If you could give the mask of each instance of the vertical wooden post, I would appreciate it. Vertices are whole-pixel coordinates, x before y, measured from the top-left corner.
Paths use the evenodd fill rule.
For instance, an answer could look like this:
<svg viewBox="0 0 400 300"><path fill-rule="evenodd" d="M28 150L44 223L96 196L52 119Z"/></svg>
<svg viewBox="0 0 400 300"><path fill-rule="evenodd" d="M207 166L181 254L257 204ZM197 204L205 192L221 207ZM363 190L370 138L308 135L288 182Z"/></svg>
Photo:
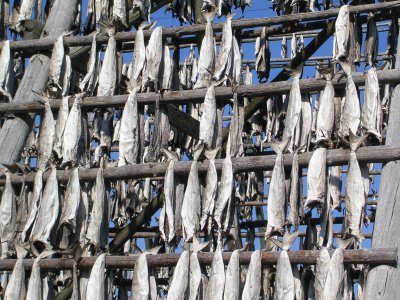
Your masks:
<svg viewBox="0 0 400 300"><path fill-rule="evenodd" d="M372 248L383 247L400 247L400 236L399 232L400 226L400 182L399 178L400 174L400 161L393 161L386 164L382 169L379 194L380 198L377 209L372 244ZM382 265L374 268L369 272L367 282L365 299L398 299L398 292L400 277L399 263L396 267ZM400 97L400 84L398 84L393 91L391 96L389 121L386 139L386 145L393 146L400 146L399 126L400 122L400 107L398 100ZM400 53L397 51L395 68L400 70ZM400 38L398 41L397 50L400 50Z"/></svg>

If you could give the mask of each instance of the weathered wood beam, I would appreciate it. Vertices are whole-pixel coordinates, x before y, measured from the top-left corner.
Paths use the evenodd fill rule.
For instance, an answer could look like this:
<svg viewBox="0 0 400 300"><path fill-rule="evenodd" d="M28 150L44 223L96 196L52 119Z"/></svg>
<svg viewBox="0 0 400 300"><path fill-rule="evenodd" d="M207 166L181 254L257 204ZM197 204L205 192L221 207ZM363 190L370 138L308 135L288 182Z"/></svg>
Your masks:
<svg viewBox="0 0 400 300"><path fill-rule="evenodd" d="M104 176L105 180L112 181L127 179L143 178L155 176L164 176L169 163L148 163L132 165L127 165L119 167L112 167L104 169ZM359 162L371 163L376 162L386 162L400 159L400 146L395 147L383 146L370 146L357 149L357 158ZM263 156L256 156L233 158L232 163L234 172L244 172L272 170L275 164L276 155L265 155ZM328 150L326 160L328 165L346 165L350 157L350 150L336 149ZM178 176L188 176L192 161L177 161L174 166L174 173ZM16 184L25 183L34 183L35 172L31 172L24 176L15 174L11 174L11 181ZM98 172L97 168L87 169L83 168L79 170L79 176L81 181L94 181ZM306 152L298 155L300 166L307 166L313 153L314 152ZM70 171L58 170L57 175L59 182L68 182ZM203 174L207 172L209 162L207 160L198 163L198 172ZM292 163L293 154L283 154L283 163L285 167L290 167ZM218 171L222 171L222 159L216 159L215 166ZM44 182L49 177L50 171L46 171L43 176ZM0 184L4 184L4 180L0 180Z"/></svg>
<svg viewBox="0 0 400 300"><path fill-rule="evenodd" d="M343 260L345 264L365 264L370 265L389 264L393 264L397 263L397 248L379 248L375 249L344 250ZM290 262L293 264L316 264L318 258L320 254L320 250L301 250L297 251L288 251ZM106 268L115 269L133 269L136 261L139 255L132 255L128 256L106 256ZM146 259L149 267L174 267L178 261L181 254L176 254L168 254L148 255ZM42 270L54 271L58 270L73 269L74 259L58 258L52 259L42 259L39 264ZM275 251L261 251L261 261L265 265L276 265L280 253ZM214 252L200 252L198 255L199 263L203 265L210 265L212 261ZM77 266L81 269L90 269L96 261L97 257L83 257ZM5 271L11 271L16 263L16 259L0 260L0 270ZM250 263L252 252L240 252L240 264L247 265ZM228 264L232 253L230 252L222 252L224 264ZM24 268L31 269L34 261L33 259L24 259ZM330 250L330 254L333 255L333 250Z"/></svg>
<svg viewBox="0 0 400 300"><path fill-rule="evenodd" d="M27 114L22 117L18 116L12 119L6 120L0 131L0 163L5 163L9 164L19 159L22 150L25 144L28 135L33 125L33 119L34 115ZM17 104L21 104L25 102L34 100L33 90L39 92L43 91L47 82L50 63L50 57L40 54L32 57L30 63L25 72L14 98L13 102ZM47 21L39 42L46 40L54 40L64 32L68 32L73 24L78 0L73 0L69 1L56 1ZM33 41L23 41L30 44Z"/></svg>
<svg viewBox="0 0 400 300"><path fill-rule="evenodd" d="M160 103L175 104L180 104L192 102L203 102L206 93L206 89L199 89L195 90L188 90L165 92L161 98L158 93L141 93L137 94L137 100L139 104L152 104L159 99ZM289 93L292 85L292 81L282 81L260 84L239 86L237 91L240 97L267 97L269 96ZM123 107L128 97L127 93L126 95L118 95L110 97L87 97L83 98L81 107L87 110L91 110L95 108L118 107ZM41 112L44 106L36 101L30 101L23 103L0 103L0 112L6 113ZM311 79L300 79L300 88L302 92L322 91L325 87L326 83L324 79L309 78ZM377 71L379 84L395 84L400 82L400 70L382 70ZM229 99L233 96L231 87L215 87L217 101ZM338 89L343 89L346 85L346 78L342 72L335 75L332 81L333 86ZM365 85L366 74L362 72L352 73L353 82L358 86ZM55 100L50 100L50 105L55 110L59 110L61 100L57 99ZM172 115L178 115L184 113L176 108L171 110ZM69 103L72 107L74 100L72 96Z"/></svg>

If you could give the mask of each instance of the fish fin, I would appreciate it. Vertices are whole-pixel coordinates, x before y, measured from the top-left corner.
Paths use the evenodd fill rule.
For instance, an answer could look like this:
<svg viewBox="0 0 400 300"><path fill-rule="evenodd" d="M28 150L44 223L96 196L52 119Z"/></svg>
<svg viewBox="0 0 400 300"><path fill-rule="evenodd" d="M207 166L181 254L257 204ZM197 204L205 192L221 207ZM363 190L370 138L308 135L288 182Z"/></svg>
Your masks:
<svg viewBox="0 0 400 300"><path fill-rule="evenodd" d="M339 248L344 249L345 249L351 244L354 242L354 237L351 237L347 239L342 239L337 237L336 239L337 245L338 243Z"/></svg>
<svg viewBox="0 0 400 300"><path fill-rule="evenodd" d="M199 252L201 251L210 245L210 242L206 242L200 243L199 239L197 237L193 237L192 251L195 252Z"/></svg>
<svg viewBox="0 0 400 300"><path fill-rule="evenodd" d="M317 62L317 66L316 68L319 73L328 81L331 81L334 75L334 65L330 62L332 61L328 61L328 66L326 67L319 62Z"/></svg>
<svg viewBox="0 0 400 300"><path fill-rule="evenodd" d="M202 140L199 140L195 147L193 155L193 159L194 161L198 161L199 158L202 152L203 152L204 144Z"/></svg>
<svg viewBox="0 0 400 300"><path fill-rule="evenodd" d="M159 246L154 247L147 251L146 250L146 254L153 255L157 255L160 251L162 249L163 245L159 245Z"/></svg>
<svg viewBox="0 0 400 300"><path fill-rule="evenodd" d="M275 153L280 154L284 152L289 141L289 138L284 138L282 141L278 142L276 142L266 143L265 147L271 147Z"/></svg>
<svg viewBox="0 0 400 300"><path fill-rule="evenodd" d="M281 249L283 249L284 246L283 245L282 241L279 240L271 237L267 238L274 244Z"/></svg>
<svg viewBox="0 0 400 300"><path fill-rule="evenodd" d="M208 150L206 150L204 154L208 160L210 160L215 159L215 158L220 150L220 148L216 148L218 149Z"/></svg>
<svg viewBox="0 0 400 300"><path fill-rule="evenodd" d="M16 241L15 240L14 245L16 251L17 257L18 259L22 259L26 257L28 254L29 253L27 249L20 244L20 243Z"/></svg>
<svg viewBox="0 0 400 300"><path fill-rule="evenodd" d="M295 231L291 233L285 232L285 233L283 237L283 248L281 249L288 251L298 236L299 236L300 232L301 231Z"/></svg>
<svg viewBox="0 0 400 300"><path fill-rule="evenodd" d="M302 62L294 69L287 67L284 68L284 71L290 75L292 77L297 78L301 78L303 71L303 62Z"/></svg>
<svg viewBox="0 0 400 300"><path fill-rule="evenodd" d="M364 135L359 137L354 134L350 129L349 131L349 137L350 147L351 151L356 151L366 139L368 136L369 135Z"/></svg>
<svg viewBox="0 0 400 300"><path fill-rule="evenodd" d="M36 98L37 96L37 98L33 100L37 102L38 102L44 105L44 104L49 103L49 97L45 96L44 93L40 93L36 91L32 90L32 94L33 93Z"/></svg>
<svg viewBox="0 0 400 300"><path fill-rule="evenodd" d="M158 21L156 20L152 22L148 24L149 23L143 22L141 23L138 28L139 29L144 31L145 30L149 30L153 29L155 25L156 25Z"/></svg>
<svg viewBox="0 0 400 300"><path fill-rule="evenodd" d="M171 151L166 148L162 148L161 151L166 155L168 159L175 161L179 161L179 157L177 153L173 151Z"/></svg>

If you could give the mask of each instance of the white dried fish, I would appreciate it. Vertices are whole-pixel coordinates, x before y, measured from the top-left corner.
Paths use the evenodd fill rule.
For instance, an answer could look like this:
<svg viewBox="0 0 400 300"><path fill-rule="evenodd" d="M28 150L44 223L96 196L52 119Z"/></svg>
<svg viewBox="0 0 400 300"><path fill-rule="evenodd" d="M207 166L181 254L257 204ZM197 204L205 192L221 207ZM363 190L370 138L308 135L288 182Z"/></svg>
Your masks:
<svg viewBox="0 0 400 300"><path fill-rule="evenodd" d="M73 245L75 241L75 236L77 225L77 220L79 205L80 204L81 192L79 178L79 169L76 167L71 171L64 198L62 207L61 214L58 224L58 228L59 236L61 241L60 246L61 249L66 249Z"/></svg>
<svg viewBox="0 0 400 300"><path fill-rule="evenodd" d="M313 153L309 162L308 168L307 185L307 189L308 193L307 198L305 205L305 208L312 208L317 206L322 208L324 204L324 199L326 191L326 158L327 148L317 148Z"/></svg>
<svg viewBox="0 0 400 300"><path fill-rule="evenodd" d="M168 45L164 45L163 47L164 51L163 52L162 65L162 69L159 76L160 76L160 81L159 79L161 89L164 91L170 90L172 81L172 60L170 56L170 53ZM194 67L193 65L192 68Z"/></svg>
<svg viewBox="0 0 400 300"><path fill-rule="evenodd" d="M193 300L202 299L204 291L203 288L203 278L201 268L199 263L197 253L209 245L209 242L201 243L195 238L192 245L192 251L193 251L190 255L190 259L189 263L190 267L189 274L189 300Z"/></svg>
<svg viewBox="0 0 400 300"><path fill-rule="evenodd" d="M106 28L109 38L107 46L104 56L103 63L100 72L98 82L98 87L97 96L110 96L114 95L115 90L117 82L117 53L115 35L115 29L111 27Z"/></svg>
<svg viewBox="0 0 400 300"><path fill-rule="evenodd" d="M293 159L292 166L290 184L290 191L289 198L290 210L287 223L292 226L297 230L299 225L299 202L302 201L300 193L299 170L298 153L296 150L293 155Z"/></svg>
<svg viewBox="0 0 400 300"><path fill-rule="evenodd" d="M69 113L69 98L67 95L66 97L62 97L60 107L58 111L57 119L56 124L55 134L53 146L53 151L59 159L62 155L62 150L63 136Z"/></svg>
<svg viewBox="0 0 400 300"><path fill-rule="evenodd" d="M233 49L232 54L233 52L232 72L231 79L232 77L232 85L238 85L242 84L242 56L241 49L239 45L239 43L236 37L234 35L233 40Z"/></svg>
<svg viewBox="0 0 400 300"><path fill-rule="evenodd" d="M324 298L324 293L327 276L329 271L330 261L331 260L330 255L326 247L322 247L319 253L319 258L318 256L315 272L315 279L314 283L315 293L315 299L318 300L323 300Z"/></svg>
<svg viewBox="0 0 400 300"><path fill-rule="evenodd" d="M141 14L141 18L146 21L150 22L151 10L152 5L152 1L150 0L133 0L133 5L132 3L133 9L138 8Z"/></svg>
<svg viewBox="0 0 400 300"><path fill-rule="evenodd" d="M240 261L239 263L240 250L234 250L231 255L225 274L224 300L240 300ZM250 279L248 280L254 280L253 276L249 275ZM252 264L256 267L256 263ZM257 276L259 274L253 274ZM253 259L253 255L251 258Z"/></svg>
<svg viewBox="0 0 400 300"><path fill-rule="evenodd" d="M334 69L333 65L328 68L319 67L318 72L326 79L326 83L325 87L318 100L318 111L316 127L316 143L324 141L330 142L334 123L334 96L335 92L332 83L333 74Z"/></svg>
<svg viewBox="0 0 400 300"><path fill-rule="evenodd" d="M51 167L51 172L47 180L42 199L40 201L36 218L32 228L30 239L31 247L34 253L40 253L44 249L48 250L52 248L53 244L51 238L51 234L58 219L60 207L59 193L58 188L57 172L56 168L53 164Z"/></svg>
<svg viewBox="0 0 400 300"><path fill-rule="evenodd" d="M13 187L11 181L11 175L10 171L6 169L0 170L6 175L6 181L3 192L1 196L0 211L0 227L1 253L1 258L6 258L8 255L8 248L9 244L13 239L15 235L16 227L16 204L16 199Z"/></svg>
<svg viewBox="0 0 400 300"><path fill-rule="evenodd" d="M219 53L216 61L216 65L215 70L212 78L216 81L220 81L225 75L229 75L228 65L232 54L233 42L232 24L233 15L228 14L225 22L223 26L222 35L221 45Z"/></svg>
<svg viewBox="0 0 400 300"><path fill-rule="evenodd" d="M136 91L134 90L130 92L128 99L125 104L121 120L120 132L119 141L119 157L118 166L129 164L136 164L138 156L139 138L138 108L136 95Z"/></svg>
<svg viewBox="0 0 400 300"><path fill-rule="evenodd" d="M150 287L149 274L146 256L147 256L147 253L140 254L135 263L134 271L132 277L132 300L145 300L149 299L150 293Z"/></svg>
<svg viewBox="0 0 400 300"><path fill-rule="evenodd" d="M294 284L294 280L293 276L292 269L287 251L283 250L280 254L278 260L276 270L277 268L275 280L276 282L274 298L276 300L290 300L294 299L295 295Z"/></svg>
<svg viewBox="0 0 400 300"><path fill-rule="evenodd" d="M98 80L98 72L100 59L99 58L99 53L97 50L97 45L96 38L98 34L97 31L95 34L94 32L91 48L88 64L88 67L87 72L85 76L79 85L81 92L83 92L87 90L89 91L89 95L93 95L96 84Z"/></svg>
<svg viewBox="0 0 400 300"><path fill-rule="evenodd" d="M120 21L125 27L128 27L126 0L114 0L113 5L113 11L114 19L116 19Z"/></svg>
<svg viewBox="0 0 400 300"><path fill-rule="evenodd" d="M12 102L13 98L14 88L14 66L12 57L10 49L10 45L7 39L3 44L0 55L0 93L7 97L9 102Z"/></svg>
<svg viewBox="0 0 400 300"><path fill-rule="evenodd" d="M25 269L23 265L24 260L22 258L18 259L14 266L12 274L7 285L7 287L4 294L4 300L6 300L25 299L26 295L25 273Z"/></svg>
<svg viewBox="0 0 400 300"><path fill-rule="evenodd" d="M328 188L331 201L332 210L334 209L341 210L341 194L342 184L341 167L339 166L332 166L329 172Z"/></svg>
<svg viewBox="0 0 400 300"><path fill-rule="evenodd" d="M164 205L160 214L159 226L161 234L164 240L170 243L173 239L175 235L174 220L174 214L175 192L175 187L174 168L175 160L171 159L169 163L165 176L164 183ZM164 229L168 227L168 237L166 234L167 230ZM166 216L167 222L164 221Z"/></svg>
<svg viewBox="0 0 400 300"><path fill-rule="evenodd" d="M216 124L217 114L217 106L215 96L215 88L212 84L208 89L204 99L202 115L201 114L200 122L199 139L202 140L206 148L207 149L211 149L215 146L217 134Z"/></svg>
<svg viewBox="0 0 400 300"><path fill-rule="evenodd" d="M49 78L48 85L47 83L49 93L54 96L57 96L58 92L62 90L62 75L64 63L65 55L64 45L63 38L64 35L60 35L54 44L52 51L51 59L50 63Z"/></svg>
<svg viewBox="0 0 400 300"><path fill-rule="evenodd" d="M167 298L167 300L177 300L184 299L186 292L189 280L189 268L190 252L187 250L181 254L177 264L174 271L172 280L169 287Z"/></svg>
<svg viewBox="0 0 400 300"><path fill-rule="evenodd" d="M357 133L360 123L360 116L361 114L360 109L360 105L357 90L351 75L351 65L345 62L341 62L341 65L345 73L347 78L346 91L346 95L344 103L342 106L342 109L340 119L339 136L342 138L346 138L349 136L350 132Z"/></svg>
<svg viewBox="0 0 400 300"><path fill-rule="evenodd" d="M348 170L346 178L346 193L345 197L346 211L344 223L345 236L353 236L357 238L361 238L361 224L363 220L363 216L365 205L367 199L364 190L364 178L357 159L356 151L366 139L366 136L358 137L354 136L352 132L350 132L350 144L351 150Z"/></svg>
<svg viewBox="0 0 400 300"><path fill-rule="evenodd" d="M31 273L26 294L26 300L41 300L43 299L42 282L40 264L41 259L45 258L47 256L51 255L55 252L53 251L44 251L35 259L33 264Z"/></svg>
<svg viewBox="0 0 400 300"><path fill-rule="evenodd" d="M363 130L365 134L369 134L375 137L379 141L381 141L382 121L382 111L380 94L379 83L376 70L373 66L367 73L367 77L365 83L364 97L364 101L361 116L361 125Z"/></svg>
<svg viewBox="0 0 400 300"><path fill-rule="evenodd" d="M74 103L69 113L67 121L65 127L63 136L62 155L62 163L64 166L69 164L75 167L78 163L78 157L79 143L81 136L82 129L81 127L82 123L81 116L81 105L82 101L81 94L75 96Z"/></svg>
<svg viewBox="0 0 400 300"><path fill-rule="evenodd" d="M295 300L303 300L305 296L305 293L302 281L301 280L301 276L298 269L296 265L294 266L293 267L293 272L294 284L294 288Z"/></svg>
<svg viewBox="0 0 400 300"><path fill-rule="evenodd" d="M267 36L266 35L266 27L263 27L261 31L260 39L259 44L259 49L256 50L257 54L255 66L260 83L264 78L266 82L267 81L269 77L270 69L270 59L271 55L269 45L269 41Z"/></svg>
<svg viewBox="0 0 400 300"><path fill-rule="evenodd" d="M285 182L285 173L283 163L283 152L287 144L287 140L283 140L282 142L271 143L269 144L277 155L272 173L269 189L268 200L268 221L266 235L267 237L271 235L276 232L282 233L284 228L285 222L285 208L287 197Z"/></svg>
<svg viewBox="0 0 400 300"><path fill-rule="evenodd" d="M215 204L214 218L220 230L222 227L222 219L224 211L231 201L233 184L233 177L232 160L230 154L228 153L222 163L222 171L219 190L218 192L218 196L217 200Z"/></svg>
<svg viewBox="0 0 400 300"><path fill-rule="evenodd" d="M360 19L360 15L355 13L354 18L353 26L354 32L354 55L355 53L354 63L360 64L362 55L361 53L363 33L362 30L362 23Z"/></svg>
<svg viewBox="0 0 400 300"><path fill-rule="evenodd" d="M98 256L93 266L87 283L86 296L86 300L105 300L105 274L106 270L105 266L106 260L106 254L104 253Z"/></svg>
<svg viewBox="0 0 400 300"><path fill-rule="evenodd" d="M210 153L209 159L209 163L206 177L206 181L205 190L203 196L203 208L202 217L200 223L200 228L204 230L206 224L209 219L209 217L213 215L218 188L218 180L217 173L215 165L215 156L218 150L215 150Z"/></svg>
<svg viewBox="0 0 400 300"><path fill-rule="evenodd" d="M340 295L340 291L343 284L344 275L343 252L343 248L337 248L333 254L330 260L328 274L327 272L323 296L323 300L336 300Z"/></svg>
<svg viewBox="0 0 400 300"><path fill-rule="evenodd" d="M378 50L379 40L379 36L376 24L374 18L374 14L373 12L369 12L367 19L367 31L365 43L365 53L364 53L366 65L369 66L373 67L376 65L377 61Z"/></svg>
<svg viewBox="0 0 400 300"><path fill-rule="evenodd" d="M162 27L157 27L152 33L146 48L146 63L145 68L143 72L144 80L142 83L142 87L145 88L153 84L155 92L156 90L157 92L160 88L158 81L159 74L161 67L161 63L163 54L162 31Z"/></svg>
<svg viewBox="0 0 400 300"><path fill-rule="evenodd" d="M191 240L195 233L199 229L199 225L201 213L201 206L200 187L198 173L198 159L202 151L203 147L202 143L200 142L196 147L195 152L193 156L193 160L190 171L184 196L181 213L182 218L182 222L183 236L185 241Z"/></svg>
<svg viewBox="0 0 400 300"><path fill-rule="evenodd" d="M246 281L243 290L242 299L256 300L259 299L261 290L261 277L262 273L261 266L261 250L257 250L252 253L250 262L246 278Z"/></svg>
<svg viewBox="0 0 400 300"><path fill-rule="evenodd" d="M350 18L349 5L344 5L340 7L340 8L335 24L335 43L337 51L335 54L335 59L339 61L343 61L347 58L350 45L351 42L350 37Z"/></svg>
<svg viewBox="0 0 400 300"><path fill-rule="evenodd" d="M92 208L91 217L91 221L88 227L86 237L90 241L88 242L96 247L104 248L108 243L108 237L109 213L109 208L106 190L105 189L104 175L104 171L102 167L100 167L97 173L93 207Z"/></svg>
<svg viewBox="0 0 400 300"><path fill-rule="evenodd" d="M23 0L21 5L20 10L18 21L19 23L23 22L32 18L32 12L35 1L36 0Z"/></svg>
<svg viewBox="0 0 400 300"><path fill-rule="evenodd" d="M209 279L207 287L205 299L222 300L223 298L224 289L222 288L225 284L225 272L223 259L222 255L222 251L218 246L212 260L210 272Z"/></svg>
<svg viewBox="0 0 400 300"><path fill-rule="evenodd" d="M243 14L244 11L246 6L251 7L251 0L236 0L234 1L235 7L235 8L239 8L240 7L242 11Z"/></svg>

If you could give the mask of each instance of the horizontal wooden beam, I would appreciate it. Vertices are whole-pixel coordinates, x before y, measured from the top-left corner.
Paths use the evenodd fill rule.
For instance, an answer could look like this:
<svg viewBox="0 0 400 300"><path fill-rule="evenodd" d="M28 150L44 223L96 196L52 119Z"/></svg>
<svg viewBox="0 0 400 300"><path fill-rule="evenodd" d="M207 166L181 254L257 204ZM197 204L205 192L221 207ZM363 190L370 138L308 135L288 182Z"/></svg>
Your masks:
<svg viewBox="0 0 400 300"><path fill-rule="evenodd" d="M179 104L191 102L203 102L206 93L206 89L198 89L196 90L188 90L165 92L160 98L160 94L154 93L141 93L137 94L137 101L141 105L154 103L158 98L161 103L173 104L171 103ZM256 97L277 95L289 93L293 82L289 81L276 82L260 84L239 86L237 91L240 97ZM109 97L87 97L83 98L81 107L87 110L92 110L96 108L123 107L129 95L117 95ZM0 112L5 113L14 113L37 112L43 110L43 105L35 101L21 103L0 103ZM324 79L309 78L300 80L300 88L302 92L322 91L325 87L326 83ZM377 70L378 79L380 84L395 84L400 82L400 70ZM231 87L215 87L216 99L220 101L232 98L233 94ZM343 73L337 73L331 82L336 89L341 89L345 88L347 80ZM365 85L366 73L360 72L352 74L353 81L358 86ZM56 99L50 101L50 105L55 110L59 110L61 100ZM71 107L74 100L71 96L70 103Z"/></svg>
<svg viewBox="0 0 400 300"><path fill-rule="evenodd" d="M236 20L232 21L232 29L238 30L246 28L252 28L264 26L270 26L325 19L333 18L338 16L339 8L316 12L312 12L272 17L259 18L244 20ZM44 51L52 49L55 39L49 39L26 41L15 41L10 43L11 50L34 51ZM187 35L194 35L202 33L205 29L205 25L201 24L196 25L172 27L163 29L163 37L179 37ZM350 7L350 13L357 13L374 12L396 8L400 6L400 1L393 1L375 4L359 5ZM92 45L92 36L72 36L63 38L65 47L86 46ZM120 32L115 35L116 40L122 42L135 40L136 32ZM215 32L222 31L223 23L213 23L213 28ZM107 43L108 37L104 35L97 37L98 43ZM151 36L152 30L145 30L145 38Z"/></svg>
<svg viewBox="0 0 400 300"><path fill-rule="evenodd" d="M161 163L148 163L132 165L127 165L119 167L112 167L104 169L104 176L105 180L112 181L127 179L134 179L145 178L155 176L164 176L168 165L165 161ZM382 162L386 162L400 159L400 147L380 146L369 146L367 147L362 147L357 150L357 157L359 162L371 163ZM275 164L276 155L266 155L262 156L253 156L236 158L232 159L234 173L243 172L272 170ZM343 165L347 164L350 157L350 150L337 149L327 150L327 165ZM178 176L188 176L192 161L177 161L174 166L174 173ZM81 181L94 181L98 170L97 168L86 169L86 168L79 169L79 176ZM34 183L35 172L30 172L25 176L14 174L11 175L12 183L19 184L23 182L30 183ZM309 162L313 152L306 152L298 155L300 166L307 166ZM70 171L60 170L57 173L57 177L60 182L68 182ZM292 165L293 154L283 154L283 162L286 168ZM198 163L198 167L199 173L206 173L207 171L209 162L206 160ZM217 159L215 162L216 169L221 172L223 159ZM46 181L51 171L46 171L43 176ZM0 184L4 184L4 179L1 179Z"/></svg>
<svg viewBox="0 0 400 300"><path fill-rule="evenodd" d="M345 264L366 264L370 265L389 264L397 264L397 248L377 248L375 249L345 250L343 258ZM128 256L106 256L106 268L113 269L133 269L135 265L138 255L132 255ZM318 250L301 250L297 251L289 251L288 253L291 264L315 264L320 253ZM146 258L149 267L171 267L176 266L181 254L159 254L157 255L148 255ZM41 270L53 271L58 270L73 269L74 259L58 258L52 259L43 259L39 262ZM264 265L276 265L280 253L273 251L262 251L261 259ZM77 266L81 269L90 269L96 261L97 257L83 257ZM200 264L207 265L211 264L214 254L213 252L199 252L198 257ZM17 259L2 259L0 262L0 271L11 271L16 263ZM250 263L252 252L240 252L240 264L245 265ZM33 259L24 259L24 268L31 269L34 261ZM230 252L223 252L223 263L228 264L232 253ZM329 253L333 255L333 249Z"/></svg>

